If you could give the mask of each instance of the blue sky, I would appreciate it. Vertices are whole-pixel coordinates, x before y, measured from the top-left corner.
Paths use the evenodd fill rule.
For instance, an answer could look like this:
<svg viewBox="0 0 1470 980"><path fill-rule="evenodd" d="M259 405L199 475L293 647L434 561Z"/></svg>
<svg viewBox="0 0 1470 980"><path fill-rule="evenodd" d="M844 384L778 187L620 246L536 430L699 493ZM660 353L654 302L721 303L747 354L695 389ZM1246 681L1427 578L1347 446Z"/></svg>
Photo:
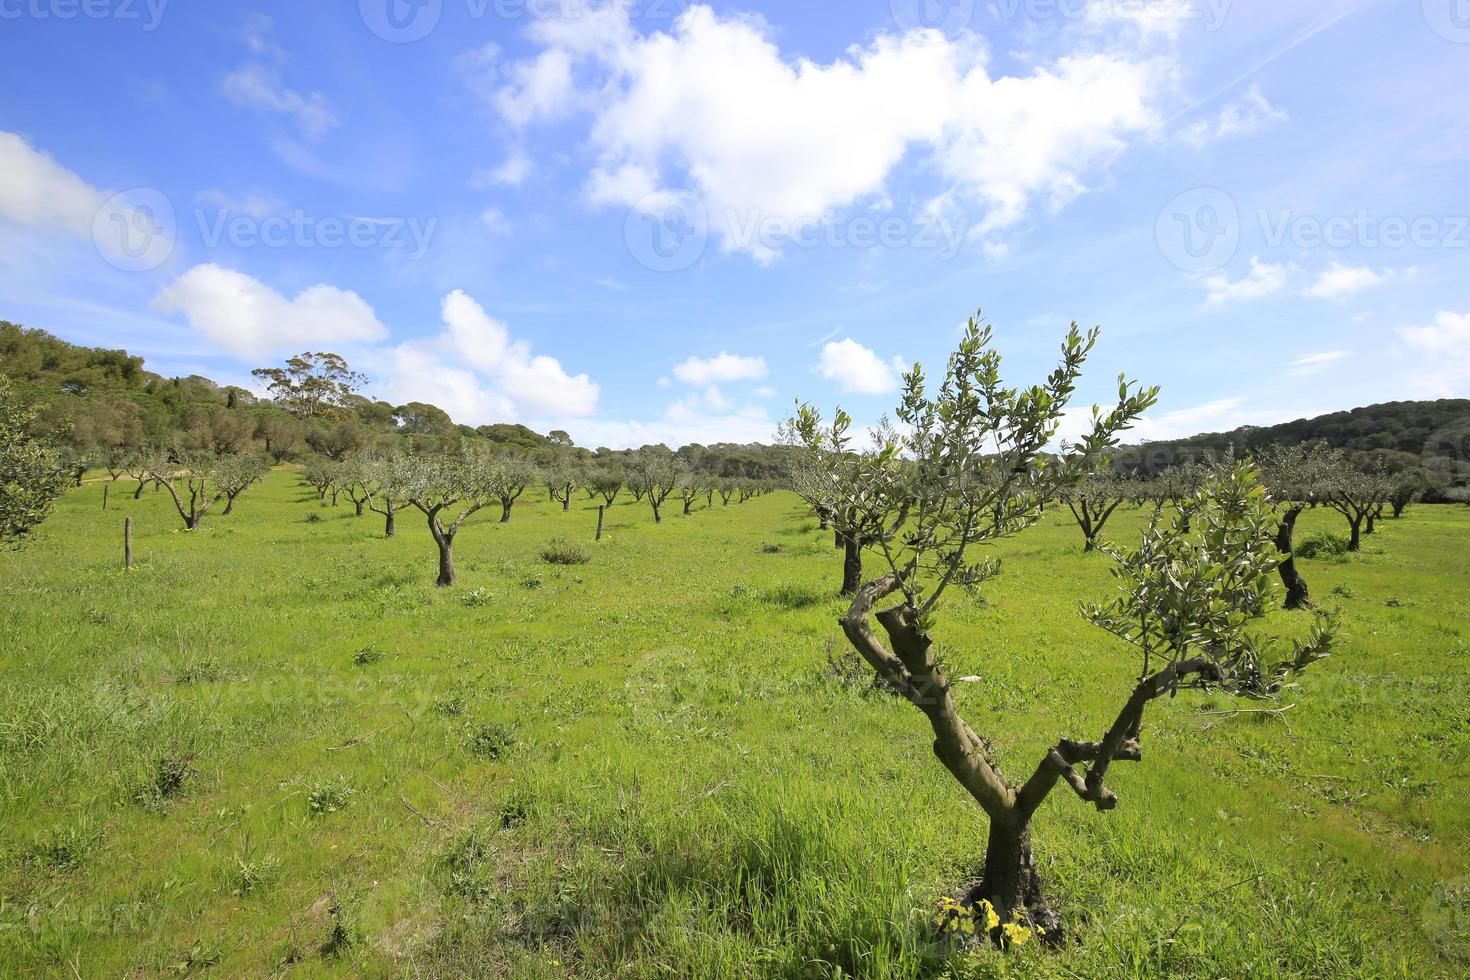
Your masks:
<svg viewBox="0 0 1470 980"><path fill-rule="evenodd" d="M0 0L0 316L85 344L129 348L157 371L249 384L249 370L304 349L340 351L370 375L377 398L433 401L471 425L504 420L569 431L581 446L765 440L798 396L872 422L894 404L897 364L942 362L966 316L982 306L1017 383L1040 378L1070 320L1104 327L1083 399L1105 399L1118 372L1165 389L1138 437L1173 437L1404 398L1470 396L1470 4L1463 0L993 0L690 3L681 0L348 0L230 4L153 0Z"/></svg>

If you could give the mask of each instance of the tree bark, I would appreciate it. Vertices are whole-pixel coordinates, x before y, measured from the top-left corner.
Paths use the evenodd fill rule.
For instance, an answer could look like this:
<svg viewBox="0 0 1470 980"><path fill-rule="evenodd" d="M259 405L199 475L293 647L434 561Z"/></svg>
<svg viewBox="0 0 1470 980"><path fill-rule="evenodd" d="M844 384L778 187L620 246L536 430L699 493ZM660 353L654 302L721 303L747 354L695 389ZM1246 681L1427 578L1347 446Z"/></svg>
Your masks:
<svg viewBox="0 0 1470 980"><path fill-rule="evenodd" d="M140 480L137 488L133 496L133 500L140 500L148 481L144 480Z"/></svg>
<svg viewBox="0 0 1470 980"><path fill-rule="evenodd" d="M1029 819L1016 824L991 818L982 880L967 897L968 904L976 904L982 899L989 901L1003 921L1008 921L1017 910L1033 915L1045 914L1046 906L1033 854ZM1060 923L1034 922L1049 932Z"/></svg>
<svg viewBox="0 0 1470 980"><path fill-rule="evenodd" d="M1357 552L1361 550L1362 527L1363 521L1362 517L1350 519L1351 534L1350 536L1349 551Z"/></svg>
<svg viewBox="0 0 1470 980"><path fill-rule="evenodd" d="M1302 511L1302 507L1294 507L1286 511L1278 527L1276 543L1279 552L1286 557L1277 568L1287 592L1285 608L1289 610L1300 610L1310 606L1309 590L1306 582L1297 571L1294 561L1294 548L1293 541L1295 524Z"/></svg>
<svg viewBox="0 0 1470 980"><path fill-rule="evenodd" d="M396 531L396 527L395 512L391 509L385 514L385 538L394 538Z"/></svg>
<svg viewBox="0 0 1470 980"><path fill-rule="evenodd" d="M855 595L862 584L862 551L860 542L854 538L842 536L842 547L844 551L843 576L841 595L846 596Z"/></svg>
<svg viewBox="0 0 1470 980"><path fill-rule="evenodd" d="M500 522L501 524L509 523L511 519L513 504L502 500L502 514Z"/></svg>
<svg viewBox="0 0 1470 980"><path fill-rule="evenodd" d="M439 572L436 585L440 587L448 587L454 584L456 575L453 560L453 539L443 533L436 531L435 538L439 553Z"/></svg>

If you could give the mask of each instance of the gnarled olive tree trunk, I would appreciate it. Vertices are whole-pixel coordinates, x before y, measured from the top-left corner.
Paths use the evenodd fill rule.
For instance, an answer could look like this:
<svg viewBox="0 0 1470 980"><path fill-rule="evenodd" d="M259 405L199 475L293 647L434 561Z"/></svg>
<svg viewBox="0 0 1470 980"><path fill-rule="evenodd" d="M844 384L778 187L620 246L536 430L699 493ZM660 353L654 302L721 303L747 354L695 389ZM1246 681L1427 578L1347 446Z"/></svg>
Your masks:
<svg viewBox="0 0 1470 980"><path fill-rule="evenodd" d="M1294 505L1285 511L1279 524L1276 539L1276 546L1284 558L1278 567L1278 572L1287 591L1285 608L1289 610L1299 610L1310 607L1309 589L1306 581L1297 571L1294 560L1294 546L1293 541L1295 525L1304 508L1299 505Z"/></svg>

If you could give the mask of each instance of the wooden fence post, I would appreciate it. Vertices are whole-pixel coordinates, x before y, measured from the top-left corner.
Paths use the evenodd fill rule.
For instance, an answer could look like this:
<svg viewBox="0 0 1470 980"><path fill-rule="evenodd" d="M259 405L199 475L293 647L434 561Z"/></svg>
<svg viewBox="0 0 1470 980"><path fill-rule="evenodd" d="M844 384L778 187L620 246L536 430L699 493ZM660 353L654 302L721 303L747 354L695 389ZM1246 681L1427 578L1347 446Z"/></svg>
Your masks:
<svg viewBox="0 0 1470 980"><path fill-rule="evenodd" d="M132 517L125 518L124 533L125 570L131 571L133 567L132 524Z"/></svg>
<svg viewBox="0 0 1470 980"><path fill-rule="evenodd" d="M110 483L104 485L104 490L102 508L104 511L108 509L108 504L110 487Z"/></svg>
<svg viewBox="0 0 1470 980"><path fill-rule="evenodd" d="M599 505L598 520L596 538L597 542L601 540L603 535L603 530L605 511L605 505Z"/></svg>

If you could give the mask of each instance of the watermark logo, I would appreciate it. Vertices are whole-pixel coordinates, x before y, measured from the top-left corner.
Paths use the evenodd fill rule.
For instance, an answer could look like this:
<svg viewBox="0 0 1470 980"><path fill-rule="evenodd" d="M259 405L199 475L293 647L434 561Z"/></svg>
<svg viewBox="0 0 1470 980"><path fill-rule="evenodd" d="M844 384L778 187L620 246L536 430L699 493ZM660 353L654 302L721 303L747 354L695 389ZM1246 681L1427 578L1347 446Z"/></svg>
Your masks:
<svg viewBox="0 0 1470 980"><path fill-rule="evenodd" d="M111 20L140 23L145 33L156 30L162 21L170 0L0 0L0 20L70 21L81 18L92 20Z"/></svg>
<svg viewBox="0 0 1470 980"><path fill-rule="evenodd" d="M703 258L708 245L710 231L708 212L699 196L687 190L677 189L655 192L644 197L630 210L625 223L625 241L631 255L644 267L657 272L678 272L691 268Z"/></svg>
<svg viewBox="0 0 1470 980"><path fill-rule="evenodd" d="M1470 0L1422 0L1422 7L1425 20L1434 32L1449 41L1461 44L1470 44Z"/></svg>
<svg viewBox="0 0 1470 980"><path fill-rule="evenodd" d="M1242 224L1238 205L1228 193L1214 186L1189 190L1175 197L1163 208L1156 221L1155 236L1159 249L1165 258L1179 268L1192 273L1204 273L1222 268L1234 258L1240 246Z"/></svg>
<svg viewBox="0 0 1470 980"><path fill-rule="evenodd" d="M1461 960L1470 960L1470 879L1455 882L1441 883L1434 887L1424 906L1422 919L1426 933L1434 944L1448 955Z"/></svg>
<svg viewBox="0 0 1470 980"><path fill-rule="evenodd" d="M373 34L390 43L411 43L422 39L432 32L440 21L443 11L443 0L359 0L359 9L363 22Z"/></svg>
<svg viewBox="0 0 1470 980"><path fill-rule="evenodd" d="M921 31L936 32L946 38L954 38L971 30L974 26L976 14L976 0L890 0L890 11L894 22L904 33Z"/></svg>
<svg viewBox="0 0 1470 980"><path fill-rule="evenodd" d="M1097 25L1133 25L1147 34L1155 31L1170 33L1182 25L1197 25L1209 32L1219 31L1226 22L1233 0L994 0L989 5L992 14L1003 21L1025 20L1036 22L1084 21Z"/></svg>
<svg viewBox="0 0 1470 980"><path fill-rule="evenodd" d="M153 188L137 188L117 194L107 200L95 215L92 232L93 242L99 254L112 266L124 272L145 272L159 268L172 257L177 243L178 233L175 209L168 197Z"/></svg>

